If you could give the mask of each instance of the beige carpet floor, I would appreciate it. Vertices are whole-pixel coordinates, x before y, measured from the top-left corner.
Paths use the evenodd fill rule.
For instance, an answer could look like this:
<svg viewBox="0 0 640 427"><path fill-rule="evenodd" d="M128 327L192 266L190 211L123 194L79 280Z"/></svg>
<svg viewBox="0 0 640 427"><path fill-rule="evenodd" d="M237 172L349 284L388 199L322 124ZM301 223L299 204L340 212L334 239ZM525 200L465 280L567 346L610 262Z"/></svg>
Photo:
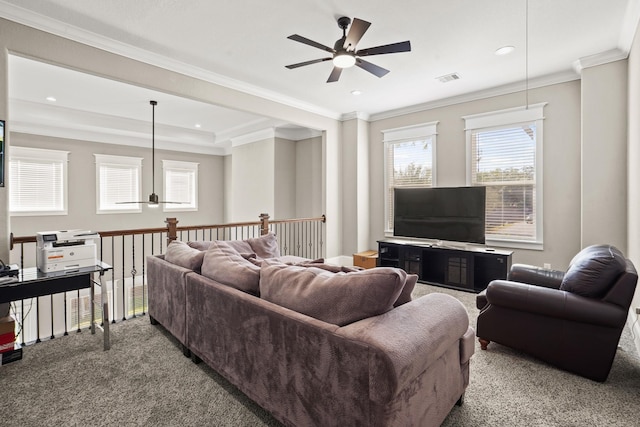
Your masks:
<svg viewBox="0 0 640 427"><path fill-rule="evenodd" d="M0 366L0 426L280 426L278 422L205 364L196 365L182 355L176 340L160 327L150 325L147 315L112 325L112 350L103 353L100 335L92 336L86 331L25 347L23 360ZM609 379L604 383L597 383L557 369L542 362L498 344L491 344L488 351L480 351L478 344L471 363L470 383L463 406L453 408L443 426L640 426L640 359L634 348L630 332L626 328ZM476 319L475 294L418 284L413 297L432 292L448 293L459 299L467 308L473 326Z"/></svg>

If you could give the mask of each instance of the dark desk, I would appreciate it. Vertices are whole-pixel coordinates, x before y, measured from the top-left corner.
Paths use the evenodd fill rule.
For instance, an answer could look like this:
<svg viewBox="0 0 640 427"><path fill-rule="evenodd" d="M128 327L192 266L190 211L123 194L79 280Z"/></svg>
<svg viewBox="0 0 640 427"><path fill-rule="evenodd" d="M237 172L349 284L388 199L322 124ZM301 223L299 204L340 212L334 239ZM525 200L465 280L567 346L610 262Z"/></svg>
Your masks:
<svg viewBox="0 0 640 427"><path fill-rule="evenodd" d="M100 281L98 285L102 287L102 279L104 272L113 269L110 265L99 261L96 265L73 270L48 273L43 273L34 267L20 270L15 282L0 284L0 303L4 303L75 290L90 288L91 314L91 334L95 333L95 282L92 275L99 272ZM101 299L103 311L102 328L104 335L104 350L110 349L109 334L108 305L106 301L106 293L101 291Z"/></svg>

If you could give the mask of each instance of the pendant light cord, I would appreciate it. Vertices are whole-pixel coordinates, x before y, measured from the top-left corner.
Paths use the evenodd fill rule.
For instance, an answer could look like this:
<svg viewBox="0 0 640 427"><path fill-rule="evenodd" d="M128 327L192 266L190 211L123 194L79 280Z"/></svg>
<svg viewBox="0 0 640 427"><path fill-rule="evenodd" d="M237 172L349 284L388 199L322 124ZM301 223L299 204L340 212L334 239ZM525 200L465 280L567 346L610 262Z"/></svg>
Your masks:
<svg viewBox="0 0 640 427"><path fill-rule="evenodd" d="M152 193L155 194L155 106L157 105L157 101L152 101L149 102L152 106Z"/></svg>
<svg viewBox="0 0 640 427"><path fill-rule="evenodd" d="M525 91L526 109L530 108L529 107L529 0L525 0L525 8L526 6L525 15L525 75Z"/></svg>

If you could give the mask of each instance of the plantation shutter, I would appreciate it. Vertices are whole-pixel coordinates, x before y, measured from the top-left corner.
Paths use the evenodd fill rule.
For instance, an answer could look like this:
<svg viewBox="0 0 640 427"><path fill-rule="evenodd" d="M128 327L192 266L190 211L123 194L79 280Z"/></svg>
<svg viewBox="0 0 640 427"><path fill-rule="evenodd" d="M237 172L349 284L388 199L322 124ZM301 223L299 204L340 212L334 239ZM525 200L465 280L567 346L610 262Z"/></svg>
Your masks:
<svg viewBox="0 0 640 427"><path fill-rule="evenodd" d="M66 198L66 180L68 152L62 151L21 147L11 147L9 166L9 201L11 214L18 215L54 215L67 213Z"/></svg>

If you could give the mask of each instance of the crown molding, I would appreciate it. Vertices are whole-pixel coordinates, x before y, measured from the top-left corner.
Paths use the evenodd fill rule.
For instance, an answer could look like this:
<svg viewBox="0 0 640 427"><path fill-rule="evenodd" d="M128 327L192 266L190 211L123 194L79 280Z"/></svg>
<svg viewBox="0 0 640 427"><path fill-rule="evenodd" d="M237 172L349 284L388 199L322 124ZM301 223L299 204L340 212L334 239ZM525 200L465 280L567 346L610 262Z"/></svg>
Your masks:
<svg viewBox="0 0 640 427"><path fill-rule="evenodd" d="M312 138L321 136L322 132L314 129L304 128L296 128L280 127L276 127L275 132L276 137L285 139L293 141L299 141Z"/></svg>
<svg viewBox="0 0 640 427"><path fill-rule="evenodd" d="M33 12L10 3L0 0L0 17L39 30L134 60L162 68L211 83L291 107L336 120L340 120L341 114L294 98L288 97L276 92L234 79L161 55L123 43Z"/></svg>
<svg viewBox="0 0 640 427"><path fill-rule="evenodd" d="M346 113L341 116L340 120L342 121L346 121L350 120L357 119L368 121L370 120L370 114L362 112L354 111L355 112Z"/></svg>
<svg viewBox="0 0 640 427"><path fill-rule="evenodd" d="M580 58L573 63L573 67L576 72L580 75L584 68L587 68L601 65L625 59L628 57L628 53L617 48L611 50L588 56Z"/></svg>
<svg viewBox="0 0 640 427"><path fill-rule="evenodd" d="M275 128L271 127L259 130L254 132L248 133L244 135L235 137L230 139L232 147L237 147L243 145L248 144L259 141L269 139L274 139L276 135Z"/></svg>
<svg viewBox="0 0 640 427"><path fill-rule="evenodd" d="M463 103L524 91L528 89L533 89L581 79L573 70L568 70L563 72L547 75L532 79L527 82L522 81L474 92L415 105L372 115L370 121L374 121L386 119L409 114L416 113Z"/></svg>
<svg viewBox="0 0 640 427"><path fill-rule="evenodd" d="M148 136L146 139L122 135L107 134L103 132L83 129L71 129L67 127L59 127L49 124L38 124L21 122L16 120L11 122L11 133L21 133L58 138L70 139L100 143L130 146L151 149ZM225 147L206 146L189 144L182 143L178 148L173 141L155 140L156 149L212 155L227 155Z"/></svg>

